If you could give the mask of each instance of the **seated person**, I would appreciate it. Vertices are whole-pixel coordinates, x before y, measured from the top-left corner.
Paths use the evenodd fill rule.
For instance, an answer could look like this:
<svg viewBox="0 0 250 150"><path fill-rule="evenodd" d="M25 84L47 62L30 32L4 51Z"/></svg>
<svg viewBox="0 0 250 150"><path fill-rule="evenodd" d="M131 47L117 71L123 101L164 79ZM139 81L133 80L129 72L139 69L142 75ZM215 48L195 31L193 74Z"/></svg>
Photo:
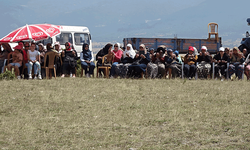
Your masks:
<svg viewBox="0 0 250 150"><path fill-rule="evenodd" d="M235 74L236 78L237 76L240 81L242 79L242 75L244 70L244 68L242 64L244 63L244 59L243 55L239 50L237 47L234 47L232 52L229 53L229 60L230 64L228 69L229 77L232 81L233 80L233 76L231 75Z"/></svg>
<svg viewBox="0 0 250 150"><path fill-rule="evenodd" d="M4 68L4 60L7 59L8 59L8 55L11 51L12 53L12 50L9 44L7 43L2 43L3 51L0 52L0 73L4 72L3 71L2 69ZM0 47L1 49L1 44Z"/></svg>
<svg viewBox="0 0 250 150"><path fill-rule="evenodd" d="M197 55L194 54L194 48L191 46L189 46L188 53L185 55L184 60L184 73L187 78L189 78L190 81L195 75L196 69L196 68L195 64L197 60L198 56L197 58Z"/></svg>
<svg viewBox="0 0 250 150"><path fill-rule="evenodd" d="M144 73L145 73L147 65L150 61L150 59L149 52L148 54L146 48L144 44L141 44L139 48L139 51L136 55L134 59L134 61L128 68L128 77L131 77L140 78L141 76L142 71Z"/></svg>
<svg viewBox="0 0 250 150"><path fill-rule="evenodd" d="M113 78L115 74L115 69L117 65L117 64L121 62L121 58L123 53L122 49L121 51L120 43L116 43L114 46L114 50L112 50L112 52L114 56L113 63L111 67L110 74L110 78Z"/></svg>
<svg viewBox="0 0 250 150"><path fill-rule="evenodd" d="M38 75L38 79L42 79L41 74L40 58L39 52L36 49L35 51L36 45L35 43L31 43L30 50L29 49L27 55L28 61L28 65L29 63L28 69L29 67L28 71L29 69L28 76L29 74L29 79L32 79L32 68L34 64L34 75L35 75L34 79L37 79L37 73Z"/></svg>
<svg viewBox="0 0 250 150"><path fill-rule="evenodd" d="M122 55L121 63L119 64L117 64L116 69L116 74L120 76L122 78L126 78L127 76L128 66L132 64L134 58L136 53L135 52L131 44L127 44L127 46L125 50Z"/></svg>
<svg viewBox="0 0 250 150"><path fill-rule="evenodd" d="M72 47L71 43L66 41L65 46L66 49L62 51L61 55L63 59L62 72L62 73L61 77L65 77L65 74L68 73L68 74L72 73L72 77L75 78L75 72L76 74L75 69L76 65L77 53Z"/></svg>
<svg viewBox="0 0 250 150"><path fill-rule="evenodd" d="M164 77L166 71L165 68L166 68L165 65L165 47L158 47L156 51L156 53L152 58L152 62L157 65L158 71L158 75L156 76L160 78Z"/></svg>
<svg viewBox="0 0 250 150"><path fill-rule="evenodd" d="M12 63L11 63L7 65L7 68L10 72L12 69L13 68L14 68L15 76L19 79L21 79L20 75L19 68L20 67L22 66L23 56L21 52L22 47L20 45L16 45L18 46L14 47L14 51L15 50L13 54L12 52L12 59L13 57Z"/></svg>
<svg viewBox="0 0 250 150"><path fill-rule="evenodd" d="M109 43L105 45L104 48L99 51L96 55L96 61L97 61L96 65L97 67L102 66L102 60L103 56L107 55L110 51L111 52L112 47L113 45ZM102 71L104 74L104 70L103 69L99 69L99 77L103 76L102 75Z"/></svg>
<svg viewBox="0 0 250 150"><path fill-rule="evenodd" d="M205 78L209 77L211 69L211 57L209 53L207 52L207 48L206 46L202 46L201 49L201 51L198 57L197 62L199 62L199 64L197 66L198 77L202 79Z"/></svg>
<svg viewBox="0 0 250 150"><path fill-rule="evenodd" d="M167 52L168 53L166 57L165 58L166 65L169 71L169 79L171 79L171 77L176 78L179 74L180 76L179 72L180 74L180 68L178 64L179 64L179 58L178 60L175 54L174 54L172 49L168 49Z"/></svg>
<svg viewBox="0 0 250 150"><path fill-rule="evenodd" d="M86 43L84 43L82 47L82 52L80 54L81 66L85 71L85 75L87 78L92 76L91 75L93 76L93 72L95 67L95 65L93 61L94 61L93 52L89 50L89 45Z"/></svg>
<svg viewBox="0 0 250 150"><path fill-rule="evenodd" d="M224 53L225 49L224 47L220 47L219 52L219 54L215 55L213 59L213 62L215 62L215 67L214 65L215 69L214 67L215 71L215 78L221 78L222 82L226 76L226 74L225 70L227 67L228 56L225 52Z"/></svg>

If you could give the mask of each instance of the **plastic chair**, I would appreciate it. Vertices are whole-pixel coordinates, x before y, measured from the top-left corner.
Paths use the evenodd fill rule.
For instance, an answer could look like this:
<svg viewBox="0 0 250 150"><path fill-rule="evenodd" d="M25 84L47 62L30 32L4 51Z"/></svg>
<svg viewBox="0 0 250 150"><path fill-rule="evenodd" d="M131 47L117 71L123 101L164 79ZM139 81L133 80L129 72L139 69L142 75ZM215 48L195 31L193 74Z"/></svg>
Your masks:
<svg viewBox="0 0 250 150"><path fill-rule="evenodd" d="M105 66L105 64L104 64L106 57L107 59L108 54L104 56L103 55L102 62L102 66L98 66L97 69L97 73L96 77L98 78L99 69L104 69L104 71L107 79L108 77L109 79L109 71L111 68L111 66ZM110 64L113 64L113 60L112 63Z"/></svg>
<svg viewBox="0 0 250 150"><path fill-rule="evenodd" d="M81 68L81 78L83 75L83 68ZM94 77L94 71L93 73L93 79ZM88 68L90 67L89 65Z"/></svg>
<svg viewBox="0 0 250 150"><path fill-rule="evenodd" d="M215 38L217 42L219 40L218 33L218 24L216 23L209 23L208 26L208 30L209 36L208 40L210 41L211 37L211 35L215 35Z"/></svg>
<svg viewBox="0 0 250 150"><path fill-rule="evenodd" d="M47 52L45 55L44 60L44 64L43 68L45 68L46 72L46 78L47 80L50 74L50 77L52 77L51 70L52 68L54 71L54 75L56 80L56 75L55 60L56 56L58 56L58 53L54 52ZM46 66L47 62L47 58L48 60L48 66Z"/></svg>

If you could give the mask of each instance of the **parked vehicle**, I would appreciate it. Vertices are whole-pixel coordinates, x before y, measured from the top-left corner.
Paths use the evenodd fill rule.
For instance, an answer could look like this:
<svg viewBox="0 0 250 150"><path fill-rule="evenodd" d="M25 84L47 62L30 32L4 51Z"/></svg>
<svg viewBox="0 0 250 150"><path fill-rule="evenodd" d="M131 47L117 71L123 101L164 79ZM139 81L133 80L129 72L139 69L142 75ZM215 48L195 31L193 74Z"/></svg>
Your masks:
<svg viewBox="0 0 250 150"><path fill-rule="evenodd" d="M221 36L218 41L214 39L192 39L174 38L124 38L123 41L124 45L127 45L128 43L132 44L133 47L138 50L140 44L144 44L147 46L145 47L157 49L158 46L160 45L164 45L169 49L178 50L180 54L181 53L187 53L188 51L189 46L192 46L197 48L198 50L204 45L208 48L208 52L213 53L215 53L219 51L219 49L222 45L221 40Z"/></svg>
<svg viewBox="0 0 250 150"><path fill-rule="evenodd" d="M92 52L92 45L91 36L90 32L88 28L83 26L61 26L61 34L60 34L56 36L45 40L39 41L39 43L43 43L45 45L48 43L52 43L52 44L57 41L58 42L60 42L60 44L63 49L65 48L64 44L67 42L70 42L74 47L77 52L79 58L82 50L82 46L84 43L88 43L89 44L89 48Z"/></svg>

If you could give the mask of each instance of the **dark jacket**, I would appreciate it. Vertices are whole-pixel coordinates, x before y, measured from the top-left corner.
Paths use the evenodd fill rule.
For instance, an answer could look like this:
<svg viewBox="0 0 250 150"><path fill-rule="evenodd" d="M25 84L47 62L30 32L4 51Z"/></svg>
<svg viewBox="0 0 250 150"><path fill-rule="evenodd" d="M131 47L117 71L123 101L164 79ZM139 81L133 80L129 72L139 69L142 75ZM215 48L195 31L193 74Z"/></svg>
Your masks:
<svg viewBox="0 0 250 150"><path fill-rule="evenodd" d="M136 58L135 56L134 61L134 62L138 62L140 64L146 64L147 65L150 61L150 57L148 52L146 55L145 53L145 57L147 58L144 59L141 57L140 56Z"/></svg>
<svg viewBox="0 0 250 150"><path fill-rule="evenodd" d="M213 59L218 61L219 60L223 60L228 62L229 60L229 58L227 54L225 53L224 53L222 58L220 55L220 54L215 55ZM221 65L226 65L226 63L225 63L220 62L220 63L217 64Z"/></svg>
<svg viewBox="0 0 250 150"><path fill-rule="evenodd" d="M204 61L208 63L212 62L211 61L211 59L210 55L205 55L207 56L203 55L201 56L202 55L198 55L198 57L197 62L201 62Z"/></svg>

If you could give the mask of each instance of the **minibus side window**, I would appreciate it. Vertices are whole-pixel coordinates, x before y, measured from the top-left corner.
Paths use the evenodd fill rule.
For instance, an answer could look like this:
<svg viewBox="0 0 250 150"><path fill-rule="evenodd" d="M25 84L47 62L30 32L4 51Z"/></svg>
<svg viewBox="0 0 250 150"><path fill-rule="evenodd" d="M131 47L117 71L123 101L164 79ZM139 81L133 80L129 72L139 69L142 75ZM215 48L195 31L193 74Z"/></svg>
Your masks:
<svg viewBox="0 0 250 150"><path fill-rule="evenodd" d="M87 33L74 33L75 43L77 45L83 45L84 43L88 43L89 45L90 41L89 43L89 38Z"/></svg>
<svg viewBox="0 0 250 150"><path fill-rule="evenodd" d="M62 45L63 45L67 42L70 42L72 45L73 41L72 38L72 34L70 33L62 33L56 36L56 41L57 41Z"/></svg>

